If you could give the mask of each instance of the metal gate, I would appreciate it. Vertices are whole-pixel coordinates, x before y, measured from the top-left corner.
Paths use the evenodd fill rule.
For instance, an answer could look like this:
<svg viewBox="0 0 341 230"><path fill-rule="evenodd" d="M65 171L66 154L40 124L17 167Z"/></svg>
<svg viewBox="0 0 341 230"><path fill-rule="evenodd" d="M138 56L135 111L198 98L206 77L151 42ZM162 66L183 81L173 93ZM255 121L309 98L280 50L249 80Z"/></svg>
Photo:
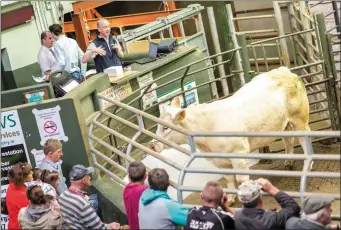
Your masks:
<svg viewBox="0 0 341 230"><path fill-rule="evenodd" d="M146 155L150 155L181 171L178 181L172 181L170 185L178 190L178 201L183 202L181 194L184 191L201 191L202 187L190 188L183 185L183 179L186 173L205 173L249 175L267 175L295 177L300 177L300 191L289 194L301 198L307 194L307 178L315 177L320 178L333 178L340 179L340 172L307 172L308 166L312 160L332 160L340 161L340 154L312 154L312 147L311 143L340 136L338 119L335 119L335 89L332 84L333 75L328 74L326 53L329 48L323 27L323 17L317 15L312 18L299 10L298 6L290 5L292 10L292 23L298 22L302 27L296 24L297 31L286 35L254 42L247 44L244 34L235 35L236 47L230 50L203 58L155 79L147 85L133 92L136 97L126 104L97 94L98 99L106 100L114 106L113 112L105 111L100 111L91 123L89 130L89 143L93 164L99 171L97 176L108 176L118 183L124 186L126 183L122 179L127 173L128 164L137 159L141 159ZM228 95L224 95L220 99L233 95L243 84L241 74L242 72L246 83L250 81L254 75L271 69L269 62L270 58L277 58L280 65L283 65L285 56L281 47L283 43L287 44L288 57L291 70L299 74L307 88L311 106L311 116L320 115L311 120L311 125L328 121L328 125L322 125L313 132L309 133L292 132L258 133L189 133L150 114L148 114L160 104L180 95L184 95L188 91L229 79L233 83ZM222 170L210 171L206 169L188 169L194 158L238 158L238 154L195 153L194 138L198 136L227 136L258 136L269 137L298 136L306 138L310 155L266 154L249 154L244 158L255 159L289 159L305 160L305 165L303 171L282 172L278 170L251 170L247 172L239 170ZM157 86L159 89L173 82L179 82L181 91L145 109L142 108L142 96L156 89L151 89L152 84L161 80L171 74L178 74L178 77ZM190 155L190 159L185 166L181 165L174 161L163 157L146 146L151 139L155 139L185 154ZM187 77L203 71L211 70L223 65L229 70L227 74L198 85L194 88L185 91L183 85ZM176 131L188 136L192 151L187 150L176 144L159 137L154 134L155 129L157 124L162 124ZM99 130L105 131L114 141L109 143L96 135ZM265 49L270 44L278 52L276 56L270 57ZM195 68L196 63L209 62L213 64L213 60L215 64L199 69ZM119 127L112 128L109 120L114 120L120 123ZM329 194L339 200L341 194ZM255 60L254 65L250 65L250 56ZM306 20L312 28L304 28ZM123 162L115 160L115 156L123 158ZM224 190L230 193L236 193L235 190ZM331 129L339 131L320 131L326 129ZM110 152L103 153L100 147ZM303 14L302 18L297 18L297 14ZM260 61L265 65L260 67ZM275 149L274 151L281 151L281 149Z"/></svg>
<svg viewBox="0 0 341 230"><path fill-rule="evenodd" d="M280 132L258 133L238 133L234 132L218 133L190 133L176 126L135 108L115 100L103 96L97 95L97 97L135 114L137 118L138 125L135 124L106 111L99 112L91 124L89 132L89 137L90 149L94 167L104 173L104 176L108 176L121 185L125 186L127 182L122 179L127 173L127 168L130 162L135 160L131 153L133 147L142 152L146 155L150 155L158 159L180 171L180 175L178 181L171 181L170 185L178 191L178 201L183 204L182 191L201 192L204 186L188 187L183 184L186 174L193 173L197 173L231 175L255 175L262 176L271 175L281 177L300 177L300 192L286 191L292 196L301 199L301 206L303 207L303 197L309 195L315 195L317 196L328 195L340 200L340 194L330 193L315 193L307 192L307 182L308 178L329 178L340 179L340 172L308 172L310 163L314 160L335 161L341 161L340 154L313 154L312 148L311 137L338 137L340 133L337 131L317 131L308 133L304 132ZM249 154L242 157L248 159L278 159L305 160L303 171L260 170L251 170L247 171L232 169L211 170L207 169L189 168L195 158L240 158L240 155L236 153L223 154L219 153L196 153L195 138L204 136L211 137L285 137L305 137L308 151L308 155L294 154ZM190 156L185 165L180 165L175 161L164 157L140 143L137 139L140 135L145 135L155 139L181 152ZM157 136L152 132L145 128L143 118L150 120L168 127L187 136L191 151L189 151L174 143ZM97 119L102 114L111 117L136 130L136 134L131 138L100 123ZM92 133L95 126L123 140L129 144L126 153L102 141ZM93 140L124 158L126 168L120 165L109 157L97 150L92 143ZM103 159L115 169L109 170L98 162L98 158ZM224 191L230 194L236 194L236 189L224 189ZM339 221L340 215L336 215L332 218ZM96 176L101 176L98 172ZM191 207L194 205L185 205ZM148 172L151 169L147 168Z"/></svg>
<svg viewBox="0 0 341 230"><path fill-rule="evenodd" d="M328 46L329 46L330 70L335 79L335 84L338 102L339 110L340 110L340 56L341 48L340 46L341 30L340 13L341 1L319 1L316 3L310 3L310 11L315 12L322 11L324 15L326 23L326 34Z"/></svg>
<svg viewBox="0 0 341 230"><path fill-rule="evenodd" d="M291 70L300 76L306 86L310 104L310 125L312 130L339 130L339 114L337 96L337 88L335 87L336 75L335 65L329 56L340 52L338 51L329 52L333 44L339 44L331 38L336 36L328 34L326 28L324 18L322 14L311 14L307 3L303 1L297 2L289 2L281 3L287 6L291 28L291 33L284 35L256 41L251 40L247 46L251 64L251 69L256 75L265 72L283 65L290 67ZM230 18L230 25L232 29L232 40L238 34L244 33L235 30L234 21L268 18L275 16L279 33L284 34L283 27L283 22L280 8L278 3L273 3L274 15L268 15ZM279 149L277 144L275 148L271 148L273 152L279 152L284 150L282 145ZM228 13L233 16L231 6L227 4ZM247 34L257 33L260 31L247 31ZM315 141L320 141L327 138L320 138ZM240 67L239 61L237 57L236 62ZM234 42L235 46L239 44Z"/></svg>

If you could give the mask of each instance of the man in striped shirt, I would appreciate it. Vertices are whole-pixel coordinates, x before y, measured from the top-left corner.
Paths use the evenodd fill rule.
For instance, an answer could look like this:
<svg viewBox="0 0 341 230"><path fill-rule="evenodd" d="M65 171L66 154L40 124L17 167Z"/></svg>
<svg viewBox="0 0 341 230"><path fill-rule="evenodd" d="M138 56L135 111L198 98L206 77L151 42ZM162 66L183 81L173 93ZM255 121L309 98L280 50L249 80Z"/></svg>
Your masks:
<svg viewBox="0 0 341 230"><path fill-rule="evenodd" d="M120 229L120 224L118 223L104 224L100 219L93 208L88 201L88 197L86 195L85 189L91 185L91 175L94 171L94 168L90 167L87 168L81 165L76 165L72 167L69 175L71 183L70 188L63 193L59 198L60 209L65 222L69 225L71 229Z"/></svg>
<svg viewBox="0 0 341 230"><path fill-rule="evenodd" d="M67 186L65 182L66 181L63 175L61 167L62 161L61 159L63 155L62 148L62 144L59 140L55 139L48 139L45 143L43 149L45 156L45 157L42 162L38 167L42 169L50 170L59 172L60 183L57 189L58 196L59 195L61 195L66 189L67 191Z"/></svg>

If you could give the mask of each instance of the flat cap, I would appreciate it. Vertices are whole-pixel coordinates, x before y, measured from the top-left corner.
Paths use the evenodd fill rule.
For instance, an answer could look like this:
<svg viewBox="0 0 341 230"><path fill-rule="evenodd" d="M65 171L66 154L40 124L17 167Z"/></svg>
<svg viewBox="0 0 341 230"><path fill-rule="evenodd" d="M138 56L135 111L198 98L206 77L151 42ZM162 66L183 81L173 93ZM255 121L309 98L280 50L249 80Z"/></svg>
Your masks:
<svg viewBox="0 0 341 230"><path fill-rule="evenodd" d="M250 180L243 182L238 188L237 194L239 199L241 203L245 203L243 204L249 203L257 199L259 196L261 192L261 186L256 183L256 181Z"/></svg>
<svg viewBox="0 0 341 230"><path fill-rule="evenodd" d="M311 196L309 197L305 197L303 201L303 210L306 215L312 214L317 212L333 202L334 200L334 198L329 196Z"/></svg>

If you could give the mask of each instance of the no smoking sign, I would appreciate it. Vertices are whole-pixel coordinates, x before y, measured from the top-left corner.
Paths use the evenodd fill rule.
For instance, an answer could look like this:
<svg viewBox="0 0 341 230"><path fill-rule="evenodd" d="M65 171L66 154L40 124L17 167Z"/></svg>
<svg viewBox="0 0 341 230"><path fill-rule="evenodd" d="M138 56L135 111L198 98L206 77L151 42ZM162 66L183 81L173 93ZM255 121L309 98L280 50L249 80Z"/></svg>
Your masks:
<svg viewBox="0 0 341 230"><path fill-rule="evenodd" d="M53 134L56 132L57 128L57 126L55 122L48 120L50 121L46 121L44 124L44 127L43 127L46 133Z"/></svg>
<svg viewBox="0 0 341 230"><path fill-rule="evenodd" d="M32 112L35 116L41 140L40 141L40 145L43 146L48 139L52 138L60 140L67 142L69 138L65 135L63 125L61 120L60 113L59 113L61 109L59 105L57 105L57 106L40 110L38 110L34 108Z"/></svg>

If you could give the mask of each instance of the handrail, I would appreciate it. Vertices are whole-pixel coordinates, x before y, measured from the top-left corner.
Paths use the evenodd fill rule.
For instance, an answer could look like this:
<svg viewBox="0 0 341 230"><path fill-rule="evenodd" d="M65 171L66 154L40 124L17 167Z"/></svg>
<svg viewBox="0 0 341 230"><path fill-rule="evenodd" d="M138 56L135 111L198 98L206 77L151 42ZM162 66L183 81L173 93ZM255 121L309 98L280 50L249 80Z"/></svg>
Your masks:
<svg viewBox="0 0 341 230"><path fill-rule="evenodd" d="M340 137L340 131L314 131L310 132L290 131L286 132L264 132L260 133L254 132L247 133L241 132L234 132L196 133L189 133L189 142L192 152L191 158L188 159L179 176L178 182L178 201L182 203L183 202L182 191L195 192L202 191L202 188L197 187L183 186L184 180L187 173L206 174L238 175L254 175L267 176L265 175L292 177L301 177L299 192L288 192L289 195L301 199L301 204L303 210L304 206L303 202L304 196L315 195L321 195L306 192L307 183L306 185L307 178L316 177L321 178L325 177L330 178L340 178L341 176L339 172L312 172L308 170L313 160L335 160L340 161L341 158L339 154L328 155L320 154L313 154L312 146L310 138L313 137ZM276 155L270 154L251 154L229 153L196 153L195 146L194 137L233 137L305 137L306 145L308 154L301 155L289 154L280 154ZM251 159L274 159L297 160L305 160L303 171L262 170L251 170L229 169L216 169L212 170L208 169L189 168L190 164L197 158L228 158L232 159L236 158ZM236 194L238 190L234 189L223 189L230 194ZM329 195L339 200L340 200L340 194L320 194L323 195Z"/></svg>
<svg viewBox="0 0 341 230"><path fill-rule="evenodd" d="M190 136L197 137L303 137L307 136L314 137L336 137L340 136L340 131L287 131L282 132L278 131L275 131L273 132L201 132L197 132L189 133Z"/></svg>
<svg viewBox="0 0 341 230"><path fill-rule="evenodd" d="M288 37L301 34L304 33L315 31L315 29L308 29L310 30L306 30L298 32L285 35L272 38L266 39L259 41L257 41L250 44L252 45L259 44L265 42L274 41L272 40L277 40L279 39Z"/></svg>
<svg viewBox="0 0 341 230"><path fill-rule="evenodd" d="M178 200L182 203L182 192L188 191L193 192L198 192L203 191L201 187L184 186L183 184L186 174L191 173L199 174L204 173L224 174L233 175L267 175L293 177L301 177L300 187L299 192L288 192L288 194L294 197L301 198L302 201L303 196L315 196L329 195L339 200L340 194L320 193L313 193L305 191L307 187L306 183L308 178L316 177L319 178L325 177L336 178L340 178L339 172L308 172L310 163L315 160L324 161L340 161L340 155L336 154L313 154L311 137L340 137L340 131L318 131L304 132L296 131L252 133L240 132L190 132L145 112L163 102L169 100L169 98L165 99L142 111L130 106L133 102L140 100L144 94L155 90L155 88L149 88L152 84L172 74L185 70L198 63L209 60L225 54L231 54L229 60L209 65L206 67L191 72L186 71L184 75L173 79L169 82L157 86L159 88L176 81L181 80L181 85L186 76L227 63L231 61L236 52L240 52L242 48L237 46L237 48L206 57L191 63L154 79L146 85L132 92L132 95L138 93L136 97L127 104L103 96L97 95L98 98L105 100L117 106L118 110L113 113L106 111L99 112L99 113L117 121L138 131L133 138L129 138L118 132L98 122L96 117L92 123L89 132L89 141L93 140L97 141L100 140L91 133L94 125L129 143L130 147L126 154L108 144L104 146L126 159L126 167L133 159L130 155L131 148L133 146L150 155L155 157L180 171L180 174L177 183L172 181L170 184L178 190ZM305 137L308 151L308 155L300 154L276 154L266 153L262 154L216 153L197 153L195 146L195 137L301 137ZM196 168L190 168L191 163L198 158L214 158L225 159L223 158L236 159L240 158L247 159L265 159L288 160L297 160L306 161L302 171L259 170L248 170L226 169L212 170ZM140 124L136 125L129 120L136 116L139 118L143 117L156 123L161 124L187 136L188 135L191 152L176 144L156 135ZM143 134L155 139L185 154L190 155L190 157L184 166L179 164L172 160L168 160L145 146L137 142L137 137ZM102 153L95 149L90 144L90 150L95 167L101 170L120 184L125 185L124 181L98 163L95 158L95 155L106 160L111 165L115 167L125 174L127 170ZM260 46L264 43L272 41L297 35L304 39L303 33L315 32L316 28L251 43L251 47ZM180 95L204 85L206 85L237 74L232 72L232 74L214 79L187 90L183 90L175 95ZM314 62L290 68L294 71L317 65L325 65L324 60L310 60ZM127 121L116 114L124 109L129 111L134 114ZM322 73L323 69L319 72L315 73L306 73L302 78L308 77ZM232 194L236 194L236 189L224 189L224 191ZM319 39L320 34L316 33L316 39ZM320 46L320 41L316 43ZM296 9L299 6L294 5ZM323 110L314 110L318 112ZM269 194L263 193L265 196ZM255 55L256 63L257 59Z"/></svg>
<svg viewBox="0 0 341 230"><path fill-rule="evenodd" d="M135 113L153 121L161 124L178 132L185 135L188 135L188 132L184 129L174 125L159 118L157 118L149 114L130 106L120 102L120 101L109 98L101 95L97 95L98 98L105 100L112 103L113 104L125 109L131 112Z"/></svg>

